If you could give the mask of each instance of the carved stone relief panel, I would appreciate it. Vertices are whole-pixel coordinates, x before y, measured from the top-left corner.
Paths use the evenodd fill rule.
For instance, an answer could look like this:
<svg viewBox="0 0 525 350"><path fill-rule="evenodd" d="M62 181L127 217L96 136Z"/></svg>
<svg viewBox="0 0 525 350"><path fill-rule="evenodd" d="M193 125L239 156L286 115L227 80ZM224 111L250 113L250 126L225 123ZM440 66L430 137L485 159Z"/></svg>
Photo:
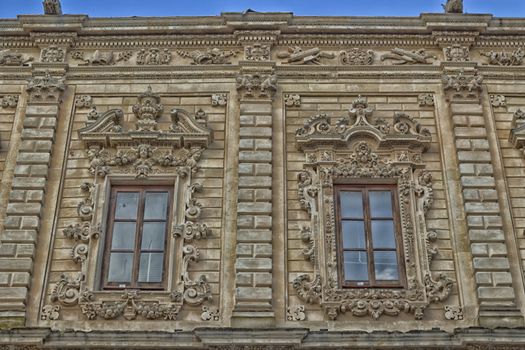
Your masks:
<svg viewBox="0 0 525 350"><path fill-rule="evenodd" d="M30 62L33 61L33 58L21 53L19 53L10 49L2 49L4 50L0 50L0 66L21 66L26 65Z"/></svg>
<svg viewBox="0 0 525 350"><path fill-rule="evenodd" d="M83 61L78 65L85 66L98 66L113 65L119 62L128 62L133 55L132 51L120 51L116 52L112 51L105 51L95 50L92 54L88 54L83 51L72 51L71 56L74 60Z"/></svg>
<svg viewBox="0 0 525 350"><path fill-rule="evenodd" d="M306 315L310 304L320 304L328 319L334 319L345 313L358 317L379 318L384 315L396 316L402 313L413 314L416 319L423 319L424 311L432 304L445 302L453 291L455 281L448 275L440 272L433 273L430 266L439 253L435 241L444 234L436 231L427 220L434 201L433 177L431 171L426 170L425 155L431 143L431 132L420 124L415 118L404 112L393 113L389 116L383 112L375 114L374 109L364 97L359 97L352 102L347 114L336 116L320 113L306 120L303 127L296 130L295 145L303 154L303 170L298 173L297 200L309 219L293 224L303 245L301 252L304 259L311 262L311 267L302 271L312 271L306 275L295 271L292 285L297 297L290 302L295 303L300 300L306 303ZM401 213L403 250L405 256L407 283L405 288L393 290L377 288L342 288L338 269L334 193L333 184L366 181L396 181L398 190ZM419 108L417 95L412 98L414 112ZM291 318L295 309L289 307L288 314ZM442 316L445 320L444 306L441 306ZM293 160L299 161L294 154Z"/></svg>
<svg viewBox="0 0 525 350"><path fill-rule="evenodd" d="M354 48L349 50L343 51L340 52L340 63L343 65L371 65L374 63L375 53L371 50L366 50L358 48Z"/></svg>
<svg viewBox="0 0 525 350"><path fill-rule="evenodd" d="M317 47L308 49L304 49L298 46L289 47L287 51L282 51L277 53L277 57L285 60L281 62L285 64L300 65L310 65L308 64L318 65L322 63L322 59L335 59L335 54L328 52L324 51Z"/></svg>
<svg viewBox="0 0 525 350"><path fill-rule="evenodd" d="M381 57L381 61L386 61L390 62L395 65L414 64L431 64L433 60L437 60L437 57L429 53L427 53L425 49L421 49L412 51L399 48L393 48L390 53L383 54Z"/></svg>
<svg viewBox="0 0 525 350"><path fill-rule="evenodd" d="M481 52L481 55L487 57L489 65L510 66L517 66L522 65L524 57L525 57L525 53L521 47L512 52L500 51Z"/></svg>
<svg viewBox="0 0 525 350"><path fill-rule="evenodd" d="M65 49L61 47L55 46L50 46L42 49L41 54L41 62L50 63L54 63L63 62L65 58Z"/></svg>
<svg viewBox="0 0 525 350"><path fill-rule="evenodd" d="M220 216L207 214L210 193L217 191L204 185L208 171L200 169L201 159L213 142L213 133L208 124L206 109L210 111L210 96L194 97L162 97L150 87L136 97L133 105L122 105L123 109L110 109L119 101L130 101L132 98L100 97L96 95L78 95L75 99L75 117L86 125L73 131L69 154L71 165L79 158L88 161L78 169L84 182L79 182L78 176L66 179L65 197L69 192L76 193L70 198L65 198L65 203L77 200L76 216L67 215L67 207L62 206L59 213L60 223L56 236L66 241L66 246L70 246L70 263L68 269L51 279L46 297L48 301L41 313L41 320L123 319L130 320L175 320L181 312L194 312L207 321L220 319L219 310L215 307L212 286L219 282L214 278L210 282L208 272L217 275L217 271L191 272L203 259L201 250L216 249L215 243L202 244L203 240L220 237ZM106 234L106 204L111 184L158 183L160 182L174 185L175 201L168 241L173 257L169 268L174 278L163 291L119 290L111 292L99 290L98 271ZM99 111L91 113L96 104ZM77 182L77 189L70 187Z"/></svg>
<svg viewBox="0 0 525 350"><path fill-rule="evenodd" d="M218 48L211 48L213 49L188 51L180 50L177 51L178 55L184 58L191 59L191 64L200 65L227 64L231 64L230 58L236 56L239 52L235 50L222 50Z"/></svg>
<svg viewBox="0 0 525 350"><path fill-rule="evenodd" d="M445 58L446 61L455 62L463 62L470 61L470 57L469 48L464 46L458 45L454 45L449 47L445 47L443 50Z"/></svg>

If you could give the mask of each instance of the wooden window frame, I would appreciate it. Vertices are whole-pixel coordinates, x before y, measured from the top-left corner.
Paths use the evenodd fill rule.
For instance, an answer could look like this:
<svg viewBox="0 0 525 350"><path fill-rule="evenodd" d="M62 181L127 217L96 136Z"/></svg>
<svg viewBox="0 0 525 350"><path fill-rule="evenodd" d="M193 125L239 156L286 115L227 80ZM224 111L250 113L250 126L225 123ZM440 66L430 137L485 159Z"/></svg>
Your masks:
<svg viewBox="0 0 525 350"><path fill-rule="evenodd" d="M109 210L107 218L107 225L104 254L102 261L102 290L109 290L138 289L143 290L163 290L166 288L169 250L168 239L169 228L171 228L173 199L173 187L165 185L111 185ZM133 253L133 260L132 277L130 283L114 282L108 282L109 266L112 245L113 231L115 220L117 196L119 192L139 192L138 212L136 220L135 243ZM155 222L160 220L144 220L145 202L146 192L168 192L168 202L166 216L166 225L164 238L163 267L161 282L138 282L138 276L140 264L141 247L143 232L143 223L150 221ZM121 222L126 220L117 220Z"/></svg>
<svg viewBox="0 0 525 350"><path fill-rule="evenodd" d="M398 199L397 185L389 183L385 184L340 184L334 185L335 204L336 212L338 271L340 276L341 286L344 288L406 288L406 276L402 237L400 214ZM391 249L373 249L372 244L371 220L369 200L369 190L389 190L392 196L392 214L394 223L396 248L396 253L398 264L398 268L399 280L393 281L376 280L375 276L374 251L394 251ZM352 192L360 192L363 203L363 218L365 231L366 249L343 249L343 243L342 220L341 213L340 194L345 191ZM344 251L365 251L367 255L368 273L369 278L368 281L351 281L345 280L344 267Z"/></svg>

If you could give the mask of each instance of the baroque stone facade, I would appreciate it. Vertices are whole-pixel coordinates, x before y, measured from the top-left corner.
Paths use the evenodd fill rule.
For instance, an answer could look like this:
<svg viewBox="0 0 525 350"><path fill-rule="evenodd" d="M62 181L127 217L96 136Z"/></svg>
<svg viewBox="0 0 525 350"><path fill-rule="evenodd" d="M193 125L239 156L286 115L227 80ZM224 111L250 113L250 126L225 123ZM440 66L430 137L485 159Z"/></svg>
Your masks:
<svg viewBox="0 0 525 350"><path fill-rule="evenodd" d="M444 14L423 14L417 18L299 17L289 13L223 13L217 17L103 18L63 14L59 0L45 0L45 14L0 21L0 349L159 349L524 349L525 285L525 76L522 70L525 20L496 18L489 15L464 14L462 1L448 0ZM391 186L398 219L399 285L347 286L342 252L339 188L382 185ZM116 188L149 188L169 189L162 281L154 287L109 284L108 271Z"/></svg>

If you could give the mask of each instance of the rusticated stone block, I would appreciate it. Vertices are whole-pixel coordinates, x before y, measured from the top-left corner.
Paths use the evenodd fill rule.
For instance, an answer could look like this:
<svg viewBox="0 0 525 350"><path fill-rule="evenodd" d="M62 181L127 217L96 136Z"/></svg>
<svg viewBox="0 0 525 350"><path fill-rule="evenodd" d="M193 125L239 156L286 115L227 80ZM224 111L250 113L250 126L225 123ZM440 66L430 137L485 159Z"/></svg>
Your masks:
<svg viewBox="0 0 525 350"><path fill-rule="evenodd" d="M239 161L242 162L263 163L270 163L272 160L272 153L268 151L240 151L239 154Z"/></svg>
<svg viewBox="0 0 525 350"><path fill-rule="evenodd" d="M484 270L507 270L510 268L508 259L506 258L485 258L477 257L473 259L474 267L475 269Z"/></svg>
<svg viewBox="0 0 525 350"><path fill-rule="evenodd" d="M492 242L497 241L504 242L505 238L502 230L492 229L469 229L469 237L471 242L488 242L486 241Z"/></svg>
<svg viewBox="0 0 525 350"><path fill-rule="evenodd" d="M514 290L510 287L478 287L478 297L482 300L501 300L514 299L515 297Z"/></svg>
<svg viewBox="0 0 525 350"><path fill-rule="evenodd" d="M271 272L272 268L272 260L267 258L237 258L235 266L237 271L264 271Z"/></svg>
<svg viewBox="0 0 525 350"><path fill-rule="evenodd" d="M272 210L272 206L271 203L263 202L249 203L251 202L239 202L238 205L238 209L237 209L239 214L271 214Z"/></svg>
<svg viewBox="0 0 525 350"><path fill-rule="evenodd" d="M47 179L38 177L39 178L30 177L32 178L26 177L16 177L13 179L13 183L12 185L13 189L44 189L46 185L46 180Z"/></svg>
<svg viewBox="0 0 525 350"><path fill-rule="evenodd" d="M22 164L44 164L48 165L50 161L50 153L39 153L26 152L22 153L19 153L17 157L17 163Z"/></svg>
<svg viewBox="0 0 525 350"><path fill-rule="evenodd" d="M239 301L266 301L270 302L272 299L272 288L256 287L237 287L236 290L236 299Z"/></svg>
<svg viewBox="0 0 525 350"><path fill-rule="evenodd" d="M267 176L240 176L239 179L239 187L242 188L270 188L272 184L272 178Z"/></svg>
<svg viewBox="0 0 525 350"><path fill-rule="evenodd" d="M272 240L272 232L269 230L260 229L258 230L238 230L237 235L237 241L240 242L271 242Z"/></svg>
<svg viewBox="0 0 525 350"><path fill-rule="evenodd" d="M42 207L43 206L39 203L9 203L7 207L7 214L22 215L40 215Z"/></svg>

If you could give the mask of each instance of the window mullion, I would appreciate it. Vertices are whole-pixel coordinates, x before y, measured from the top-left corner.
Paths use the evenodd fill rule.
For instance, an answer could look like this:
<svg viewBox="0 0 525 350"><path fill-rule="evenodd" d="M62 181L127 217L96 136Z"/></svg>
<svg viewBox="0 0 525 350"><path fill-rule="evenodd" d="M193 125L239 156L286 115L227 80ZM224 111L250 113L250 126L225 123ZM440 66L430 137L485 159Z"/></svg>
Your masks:
<svg viewBox="0 0 525 350"><path fill-rule="evenodd" d="M140 190L140 196L137 217L136 231L135 244L134 258L133 263L132 282L132 286L137 289L138 285L138 276L140 265L141 247L143 231L144 217L145 195L145 189L143 186Z"/></svg>
<svg viewBox="0 0 525 350"><path fill-rule="evenodd" d="M375 277L373 259L373 251L371 231L371 217L369 205L369 198L368 189L366 188L362 190L363 202L364 215L365 227L365 233L367 246L366 247L367 257L367 261L369 276L369 285L371 286L375 285Z"/></svg>

